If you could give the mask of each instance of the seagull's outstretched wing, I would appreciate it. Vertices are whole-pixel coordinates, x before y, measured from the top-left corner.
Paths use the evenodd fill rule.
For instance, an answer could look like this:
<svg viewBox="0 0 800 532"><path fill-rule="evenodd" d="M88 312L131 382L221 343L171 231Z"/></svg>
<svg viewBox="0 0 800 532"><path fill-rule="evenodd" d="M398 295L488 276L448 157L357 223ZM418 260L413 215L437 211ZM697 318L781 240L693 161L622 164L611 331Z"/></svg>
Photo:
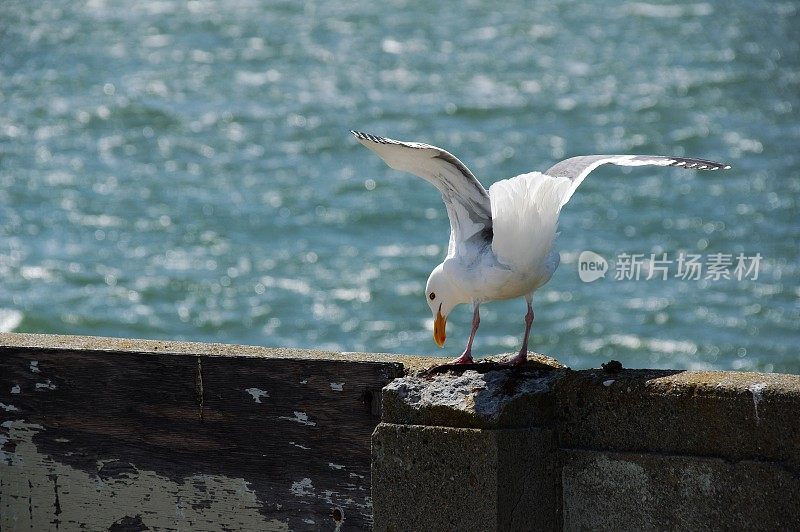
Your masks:
<svg viewBox="0 0 800 532"><path fill-rule="evenodd" d="M648 165L677 167L700 170L708 170L729 169L730 165L712 161L692 158L657 156L621 155L590 155L570 158L558 163L544 173L556 177L567 177L573 182L561 201L561 206L567 203L577 188L591 171L603 164L613 164L623 166L643 166Z"/></svg>
<svg viewBox="0 0 800 532"><path fill-rule="evenodd" d="M414 174L430 182L441 192L451 224L450 255L454 251L453 247L468 240L477 234L484 239L489 236L492 225L491 206L488 193L466 166L450 153L437 147L421 143L403 142L355 131L351 131L359 142L373 151L392 168Z"/></svg>

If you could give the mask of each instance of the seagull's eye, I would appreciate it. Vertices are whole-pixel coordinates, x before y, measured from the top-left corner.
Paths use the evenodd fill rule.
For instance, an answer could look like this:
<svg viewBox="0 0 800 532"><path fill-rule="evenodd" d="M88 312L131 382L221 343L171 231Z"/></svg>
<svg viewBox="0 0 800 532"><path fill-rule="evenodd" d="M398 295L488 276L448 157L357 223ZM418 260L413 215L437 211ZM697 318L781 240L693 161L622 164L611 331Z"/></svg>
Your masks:
<svg viewBox="0 0 800 532"><path fill-rule="evenodd" d="M432 300L434 300L436 296L434 292L432 292L429 294L429 298Z"/></svg>

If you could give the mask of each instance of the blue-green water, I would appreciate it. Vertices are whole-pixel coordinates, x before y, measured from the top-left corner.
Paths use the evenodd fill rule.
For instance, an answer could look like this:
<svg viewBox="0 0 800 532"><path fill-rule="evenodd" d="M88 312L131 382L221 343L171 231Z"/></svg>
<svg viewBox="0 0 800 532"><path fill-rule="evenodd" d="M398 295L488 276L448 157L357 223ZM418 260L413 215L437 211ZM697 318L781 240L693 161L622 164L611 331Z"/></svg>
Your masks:
<svg viewBox="0 0 800 532"><path fill-rule="evenodd" d="M392 171L347 134L349 128L442 146L460 157L484 183L547 167L566 156L590 153L684 154L730 162L731 171L701 174L673 169L603 167L587 180L561 215L561 269L536 295L532 347L579 368L616 358L628 366L715 368L800 372L800 215L800 2L720 2L684 3L594 2L358 2L48 1L3 0L0 6L0 322L2 330L193 340L453 356L462 351L472 313L463 307L451 316L445 351L434 348L423 290L429 271L443 258L450 228L436 190L420 179ZM757 280L657 280L580 282L576 255L588 248L611 260L620 253L762 254ZM480 355L518 349L523 326L524 300L485 304L474 350Z"/></svg>

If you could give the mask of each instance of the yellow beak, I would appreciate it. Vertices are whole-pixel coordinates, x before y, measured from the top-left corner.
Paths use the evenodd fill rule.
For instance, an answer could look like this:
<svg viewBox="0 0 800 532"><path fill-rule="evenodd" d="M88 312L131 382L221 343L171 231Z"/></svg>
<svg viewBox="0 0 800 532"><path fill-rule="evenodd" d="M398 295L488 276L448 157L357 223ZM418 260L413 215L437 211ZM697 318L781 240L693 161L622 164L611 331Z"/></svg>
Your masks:
<svg viewBox="0 0 800 532"><path fill-rule="evenodd" d="M434 322L433 336L436 343L440 348L443 347L446 339L446 319L441 313L441 304Z"/></svg>

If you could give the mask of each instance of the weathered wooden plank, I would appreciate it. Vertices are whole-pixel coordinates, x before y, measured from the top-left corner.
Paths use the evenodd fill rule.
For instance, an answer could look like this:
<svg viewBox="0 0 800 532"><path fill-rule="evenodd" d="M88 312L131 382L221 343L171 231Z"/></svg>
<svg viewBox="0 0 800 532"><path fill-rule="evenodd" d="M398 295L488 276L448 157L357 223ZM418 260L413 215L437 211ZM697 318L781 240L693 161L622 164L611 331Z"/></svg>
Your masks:
<svg viewBox="0 0 800 532"><path fill-rule="evenodd" d="M279 358L48 349L0 346L0 529L77 527L130 529L150 528L208 530L253 528L302 530L307 529L365 529L371 526L369 437L379 420L370 403L372 393L403 372L402 363L315 357Z"/></svg>

